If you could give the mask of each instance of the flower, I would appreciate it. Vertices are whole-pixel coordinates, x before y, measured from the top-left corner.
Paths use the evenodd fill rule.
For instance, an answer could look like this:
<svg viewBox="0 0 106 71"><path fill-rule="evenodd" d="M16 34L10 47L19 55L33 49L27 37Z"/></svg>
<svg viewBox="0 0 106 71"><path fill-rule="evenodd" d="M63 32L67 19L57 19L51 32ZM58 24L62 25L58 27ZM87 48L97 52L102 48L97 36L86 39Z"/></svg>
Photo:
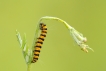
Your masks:
<svg viewBox="0 0 106 71"><path fill-rule="evenodd" d="M82 50L87 53L88 53L88 50L86 49L89 49L93 51L95 51L87 45L85 43L87 42L87 38L83 36L84 35L80 33L73 28L69 28L70 33L74 40L77 44L78 45L81 47L81 51Z"/></svg>

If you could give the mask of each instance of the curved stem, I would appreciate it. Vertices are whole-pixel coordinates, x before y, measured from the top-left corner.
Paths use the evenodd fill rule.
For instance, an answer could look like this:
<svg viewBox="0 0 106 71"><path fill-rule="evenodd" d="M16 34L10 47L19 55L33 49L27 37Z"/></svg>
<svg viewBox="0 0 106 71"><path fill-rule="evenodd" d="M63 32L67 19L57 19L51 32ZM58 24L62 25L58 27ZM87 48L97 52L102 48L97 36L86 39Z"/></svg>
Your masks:
<svg viewBox="0 0 106 71"><path fill-rule="evenodd" d="M41 18L38 23L38 25L40 21L41 22L43 19L47 20L51 20L49 19L53 20L56 20L61 22L65 24L65 25L68 29L72 29L74 27L71 27L68 23L61 19L60 18L48 16L43 16L45 17L41 17Z"/></svg>

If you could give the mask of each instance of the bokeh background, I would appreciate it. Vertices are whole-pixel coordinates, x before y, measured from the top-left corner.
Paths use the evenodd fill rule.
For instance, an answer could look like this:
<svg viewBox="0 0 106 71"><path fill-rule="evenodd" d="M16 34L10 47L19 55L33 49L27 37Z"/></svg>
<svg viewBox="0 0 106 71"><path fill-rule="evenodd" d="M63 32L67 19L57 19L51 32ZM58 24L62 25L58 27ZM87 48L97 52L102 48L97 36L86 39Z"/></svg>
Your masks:
<svg viewBox="0 0 106 71"><path fill-rule="evenodd" d="M69 32L63 24L57 21L51 20L45 20L44 23L46 23L48 27L48 33L45 41L41 50L40 56L38 62L34 64L32 64L31 69L31 71L106 71L106 21L106 1L104 0L0 0L0 71L26 71L26 65L20 47L19 49L19 44L17 41L16 34L15 30L17 29L21 34L22 37L26 32L28 44L31 48L33 40L36 27L36 25L39 19L44 16L55 16L60 18L64 20L85 36L86 36L88 40L87 44L92 48L93 48L95 52L93 52L89 50L89 53L86 53L80 50L80 47L77 46L70 35Z"/></svg>

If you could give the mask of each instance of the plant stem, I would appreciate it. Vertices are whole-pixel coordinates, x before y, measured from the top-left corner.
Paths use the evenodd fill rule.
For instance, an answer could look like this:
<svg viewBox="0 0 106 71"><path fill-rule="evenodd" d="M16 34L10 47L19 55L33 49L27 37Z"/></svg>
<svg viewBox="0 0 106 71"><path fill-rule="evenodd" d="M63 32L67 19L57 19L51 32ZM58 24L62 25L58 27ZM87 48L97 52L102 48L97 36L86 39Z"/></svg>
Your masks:
<svg viewBox="0 0 106 71"><path fill-rule="evenodd" d="M65 26L69 29L73 29L73 27L68 24L68 23L61 19L56 17L46 16L42 17L41 18L39 21L40 22L44 19L48 20L52 19L50 20L56 20L61 22L65 24ZM38 24L39 24L39 23L38 22Z"/></svg>
<svg viewBox="0 0 106 71"><path fill-rule="evenodd" d="M30 64L27 64L27 71L30 71Z"/></svg>

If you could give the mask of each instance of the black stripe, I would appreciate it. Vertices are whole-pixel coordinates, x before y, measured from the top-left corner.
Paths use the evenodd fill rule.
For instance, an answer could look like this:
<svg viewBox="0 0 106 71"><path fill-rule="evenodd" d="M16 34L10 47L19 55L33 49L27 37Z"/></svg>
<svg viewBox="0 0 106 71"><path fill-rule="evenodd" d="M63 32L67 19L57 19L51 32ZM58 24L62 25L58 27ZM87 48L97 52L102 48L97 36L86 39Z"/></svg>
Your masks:
<svg viewBox="0 0 106 71"><path fill-rule="evenodd" d="M47 30L47 28L43 28L43 30Z"/></svg>
<svg viewBox="0 0 106 71"><path fill-rule="evenodd" d="M44 27L40 28L42 30L47 30L47 28L42 28Z"/></svg>
<svg viewBox="0 0 106 71"><path fill-rule="evenodd" d="M46 37L46 34L42 34L41 32L40 36L42 36Z"/></svg>
<svg viewBox="0 0 106 71"><path fill-rule="evenodd" d="M40 26L40 30L42 30L42 27L43 23L40 23L39 28Z"/></svg>
<svg viewBox="0 0 106 71"><path fill-rule="evenodd" d="M40 40L44 41L44 38L40 38L40 37L37 39L42 39Z"/></svg>
<svg viewBox="0 0 106 71"><path fill-rule="evenodd" d="M39 27L40 25L40 27L45 26L47 25L43 23L40 23Z"/></svg>
<svg viewBox="0 0 106 71"><path fill-rule="evenodd" d="M43 40L42 42L40 41L35 42L38 43L43 44Z"/></svg>
<svg viewBox="0 0 106 71"><path fill-rule="evenodd" d="M41 48L41 46L36 46L38 45L34 46L34 48L39 47L37 48Z"/></svg>
<svg viewBox="0 0 106 71"><path fill-rule="evenodd" d="M34 50L34 52L40 52L40 50Z"/></svg>
<svg viewBox="0 0 106 71"><path fill-rule="evenodd" d="M39 26L41 26L45 23L40 23Z"/></svg>
<svg viewBox="0 0 106 71"><path fill-rule="evenodd" d="M47 24L41 23L39 24L41 25L45 25Z"/></svg>
<svg viewBox="0 0 106 71"><path fill-rule="evenodd" d="M34 58L34 62L36 60L38 60L38 58Z"/></svg>
<svg viewBox="0 0 106 71"><path fill-rule="evenodd" d="M43 26L46 26L46 24L42 23Z"/></svg>
<svg viewBox="0 0 106 71"><path fill-rule="evenodd" d="M37 38L38 39L42 39L40 40L44 41L44 38L39 38L41 37Z"/></svg>
<svg viewBox="0 0 106 71"><path fill-rule="evenodd" d="M34 59L33 59L34 63L38 60Z"/></svg>
<svg viewBox="0 0 106 71"><path fill-rule="evenodd" d="M47 31L42 30L43 33L47 33Z"/></svg>
<svg viewBox="0 0 106 71"><path fill-rule="evenodd" d="M31 63L35 63L37 61L34 60L32 61L31 62Z"/></svg>
<svg viewBox="0 0 106 71"><path fill-rule="evenodd" d="M39 54L34 54L35 56L39 56Z"/></svg>

